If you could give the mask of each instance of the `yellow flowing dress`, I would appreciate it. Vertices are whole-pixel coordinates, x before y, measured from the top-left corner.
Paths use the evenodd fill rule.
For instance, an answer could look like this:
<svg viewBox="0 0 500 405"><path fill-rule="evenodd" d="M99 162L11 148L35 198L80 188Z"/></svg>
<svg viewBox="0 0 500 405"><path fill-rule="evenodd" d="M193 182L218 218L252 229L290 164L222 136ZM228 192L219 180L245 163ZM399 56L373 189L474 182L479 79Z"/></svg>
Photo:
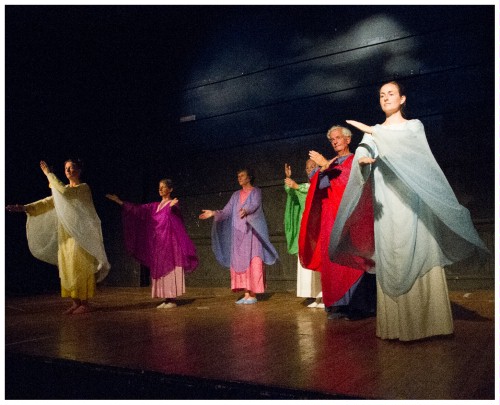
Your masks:
<svg viewBox="0 0 500 405"><path fill-rule="evenodd" d="M61 297L70 297L75 299L86 300L93 297L95 293L96 283L96 279L95 274L98 267L98 263L97 259L81 246L63 225L61 221L57 221L57 264L61 281ZM48 176L50 187L56 190L66 199L76 201L82 205L85 211L95 212L90 188L85 182L73 187L64 184L51 172ZM54 202L54 197L51 196L24 206L29 217L30 216L35 217L44 214L46 214L55 209Z"/></svg>

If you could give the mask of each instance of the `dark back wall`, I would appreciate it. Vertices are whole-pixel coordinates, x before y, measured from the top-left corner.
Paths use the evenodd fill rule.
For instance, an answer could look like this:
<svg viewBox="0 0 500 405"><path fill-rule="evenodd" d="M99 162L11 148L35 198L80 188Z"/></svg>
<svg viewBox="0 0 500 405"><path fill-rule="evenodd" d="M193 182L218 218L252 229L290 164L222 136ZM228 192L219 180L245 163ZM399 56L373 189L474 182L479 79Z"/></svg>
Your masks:
<svg viewBox="0 0 500 405"><path fill-rule="evenodd" d="M311 148L331 157L333 152L324 135L329 127L351 118L371 125L383 121L378 102L378 87L384 80L398 79L408 88L408 116L423 121L431 148L460 200L469 209L482 236L493 250L494 184L494 6L217 6L6 6L6 136L5 145L6 203L27 203L48 195L45 179L37 165L40 158L49 161L62 178L62 162L69 156L80 155L87 163L87 176L102 223L106 248L113 268L105 284L117 286L139 286L142 269L123 251L119 207L103 198L105 193L114 192L127 201L148 202L157 199L157 181L166 176L174 180L188 231L196 244L201 261L198 270L187 278L188 286L229 286L229 274L215 260L210 248L210 222L196 219L201 209L221 209L237 188L236 169L246 166L255 169L256 184L263 189L264 206L271 237L280 254L280 262L267 268L269 289L295 289L296 258L286 253L283 218L286 195L283 190L284 162L290 163L296 180L305 181L303 166ZM6 215L6 288L11 294L58 289L57 271L30 256L25 240L23 216ZM474 261L447 269L451 280L474 280L483 286L493 286L493 259L479 267ZM354 130L353 147L359 142L362 134Z"/></svg>

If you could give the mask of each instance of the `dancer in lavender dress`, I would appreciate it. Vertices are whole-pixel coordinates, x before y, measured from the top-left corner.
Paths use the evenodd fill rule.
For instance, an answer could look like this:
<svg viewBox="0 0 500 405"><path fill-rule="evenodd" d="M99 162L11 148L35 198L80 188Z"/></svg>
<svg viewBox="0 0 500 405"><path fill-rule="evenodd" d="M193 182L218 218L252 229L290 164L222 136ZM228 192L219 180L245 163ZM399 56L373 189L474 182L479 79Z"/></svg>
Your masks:
<svg viewBox="0 0 500 405"><path fill-rule="evenodd" d="M237 173L241 190L234 192L230 200L222 210L215 211L209 210L202 210L199 219L207 219L214 216L214 222L212 228L212 248L218 262L225 267L229 267L231 274L231 290L236 291L245 291L245 296L235 303L240 304L253 304L257 302L256 294L265 292L265 273L264 264L273 265L278 258L278 254L269 239L267 226L262 206L262 191L253 185L254 178L249 169L241 169Z"/></svg>
<svg viewBox="0 0 500 405"><path fill-rule="evenodd" d="M195 246L188 235L183 222L177 198L172 199L173 184L170 179L162 179L159 183L159 194L162 198L161 202L156 202L145 204L135 204L123 201L117 195L107 194L107 198L117 203L123 207L122 216L126 249L136 260L149 268L152 282L152 298L162 298L166 299L156 308L167 309L176 307L175 298L185 293L185 274L194 271L198 264L198 259Z"/></svg>

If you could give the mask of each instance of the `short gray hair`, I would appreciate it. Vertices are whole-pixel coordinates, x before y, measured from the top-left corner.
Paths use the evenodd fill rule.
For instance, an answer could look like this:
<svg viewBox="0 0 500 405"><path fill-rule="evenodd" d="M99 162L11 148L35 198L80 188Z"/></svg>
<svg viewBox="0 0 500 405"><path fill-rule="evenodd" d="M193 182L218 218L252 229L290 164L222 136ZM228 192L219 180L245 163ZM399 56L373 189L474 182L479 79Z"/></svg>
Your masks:
<svg viewBox="0 0 500 405"><path fill-rule="evenodd" d="M333 125L328 131L326 135L328 139L330 134L330 133L334 131L334 130L341 129L343 136L347 138L351 138L352 137L352 133L348 128L338 125Z"/></svg>

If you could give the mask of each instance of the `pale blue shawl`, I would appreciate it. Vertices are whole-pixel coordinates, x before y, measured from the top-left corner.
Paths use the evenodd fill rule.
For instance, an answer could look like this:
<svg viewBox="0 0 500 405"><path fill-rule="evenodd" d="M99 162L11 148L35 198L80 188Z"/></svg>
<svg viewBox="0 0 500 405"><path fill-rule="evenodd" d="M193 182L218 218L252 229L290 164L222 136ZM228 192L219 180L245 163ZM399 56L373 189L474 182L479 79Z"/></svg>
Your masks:
<svg viewBox="0 0 500 405"><path fill-rule="evenodd" d="M331 235L329 249L330 258L334 260L338 252L350 252L344 236L355 229L348 230L350 216L355 211L366 183L371 180L373 186L375 249L374 259L377 278L384 292L395 297L407 293L418 278L436 266L446 266L473 255L482 257L489 252L473 225L469 211L459 203L452 189L430 150L422 123L418 120L411 120L401 124L390 126L375 125L372 135L366 133L356 151L349 181L344 194ZM362 167L356 163L363 156L376 157L376 163Z"/></svg>

